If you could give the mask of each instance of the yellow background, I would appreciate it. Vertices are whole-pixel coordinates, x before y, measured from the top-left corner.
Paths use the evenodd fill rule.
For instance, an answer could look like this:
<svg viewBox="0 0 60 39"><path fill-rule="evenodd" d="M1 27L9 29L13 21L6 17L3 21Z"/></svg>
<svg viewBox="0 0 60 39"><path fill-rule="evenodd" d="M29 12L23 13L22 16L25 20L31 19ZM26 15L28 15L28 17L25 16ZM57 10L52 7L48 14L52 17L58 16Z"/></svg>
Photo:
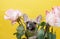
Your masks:
<svg viewBox="0 0 60 39"><path fill-rule="evenodd" d="M18 24L11 25L11 22L8 20L4 20L4 15L6 10L12 8L13 9L17 9L21 11L22 13L26 13L29 17L29 18L33 18L34 19L39 15L41 14L44 18L45 16L45 11L47 10L51 10L52 7L56 6L60 6L60 0L0 0L0 39L16 39L16 38L13 34L15 31L16 33L16 26L17 28ZM60 29L58 27L54 27L54 31L56 31L57 39L60 39ZM43 18L43 20L44 20L44 19Z"/></svg>

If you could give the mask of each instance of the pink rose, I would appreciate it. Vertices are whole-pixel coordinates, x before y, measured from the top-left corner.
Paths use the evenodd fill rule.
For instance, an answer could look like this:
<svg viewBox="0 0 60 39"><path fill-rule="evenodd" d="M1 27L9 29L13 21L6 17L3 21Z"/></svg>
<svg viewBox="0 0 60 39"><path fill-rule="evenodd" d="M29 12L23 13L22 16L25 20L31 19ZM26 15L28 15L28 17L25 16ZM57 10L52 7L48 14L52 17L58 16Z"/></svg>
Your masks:
<svg viewBox="0 0 60 39"><path fill-rule="evenodd" d="M6 16L5 14L4 19L8 20L12 20L11 21L13 25L16 21L18 17L22 15L20 11L18 10L8 9L10 10L8 10L5 12Z"/></svg>
<svg viewBox="0 0 60 39"><path fill-rule="evenodd" d="M47 10L46 15L46 22L53 26L60 26L60 7L56 7L52 8L52 9L49 13Z"/></svg>
<svg viewBox="0 0 60 39"><path fill-rule="evenodd" d="M46 22L50 24L50 25L54 25L54 13L50 12L45 12L47 13L46 16Z"/></svg>

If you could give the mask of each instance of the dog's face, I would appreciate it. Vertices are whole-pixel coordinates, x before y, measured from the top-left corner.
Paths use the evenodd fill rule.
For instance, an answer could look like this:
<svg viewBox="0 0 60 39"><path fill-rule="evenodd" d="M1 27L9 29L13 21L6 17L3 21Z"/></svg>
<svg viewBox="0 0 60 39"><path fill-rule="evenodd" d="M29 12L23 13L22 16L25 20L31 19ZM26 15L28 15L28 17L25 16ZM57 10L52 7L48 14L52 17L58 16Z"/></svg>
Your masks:
<svg viewBox="0 0 60 39"><path fill-rule="evenodd" d="M36 22L28 21L26 23L27 29L31 30L31 31L35 30L36 26Z"/></svg>
<svg viewBox="0 0 60 39"><path fill-rule="evenodd" d="M42 16L41 18L41 15L36 18L36 20L32 20L27 18L29 17L25 14L24 13L23 17L26 24L27 29L32 31L35 30L36 26L36 24L39 24L41 20Z"/></svg>

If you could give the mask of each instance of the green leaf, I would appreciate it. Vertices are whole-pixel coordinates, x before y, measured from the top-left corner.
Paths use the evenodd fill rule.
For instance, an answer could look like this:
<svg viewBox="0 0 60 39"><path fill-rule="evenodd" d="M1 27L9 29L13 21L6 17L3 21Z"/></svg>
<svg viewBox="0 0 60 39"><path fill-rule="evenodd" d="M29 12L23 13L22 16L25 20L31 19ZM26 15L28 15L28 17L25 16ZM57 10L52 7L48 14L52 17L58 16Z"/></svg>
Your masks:
<svg viewBox="0 0 60 39"><path fill-rule="evenodd" d="M56 39L56 34L54 32L53 37L53 39Z"/></svg>
<svg viewBox="0 0 60 39"><path fill-rule="evenodd" d="M24 26L21 25L17 27L17 32L20 33L18 32L23 32L24 30Z"/></svg>
<svg viewBox="0 0 60 39"><path fill-rule="evenodd" d="M56 39L56 34L53 34L51 31L49 34L49 39Z"/></svg>
<svg viewBox="0 0 60 39"><path fill-rule="evenodd" d="M45 22L41 22L43 23L39 24L39 26L45 26L47 24Z"/></svg>
<svg viewBox="0 0 60 39"><path fill-rule="evenodd" d="M17 31L16 34L15 32L17 39L21 39L21 37L24 33L24 26L20 25L17 27Z"/></svg>
<svg viewBox="0 0 60 39"><path fill-rule="evenodd" d="M39 30L37 35L37 39L44 39L44 29L43 28Z"/></svg>

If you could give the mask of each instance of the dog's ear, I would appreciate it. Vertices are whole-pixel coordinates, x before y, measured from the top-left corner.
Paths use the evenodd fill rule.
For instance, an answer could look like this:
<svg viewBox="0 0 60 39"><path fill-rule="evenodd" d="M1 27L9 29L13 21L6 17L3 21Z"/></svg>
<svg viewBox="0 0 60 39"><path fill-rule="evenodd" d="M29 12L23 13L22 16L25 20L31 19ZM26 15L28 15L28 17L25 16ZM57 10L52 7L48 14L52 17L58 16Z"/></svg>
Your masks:
<svg viewBox="0 0 60 39"><path fill-rule="evenodd" d="M27 22L28 20L28 16L25 14L23 14L24 22Z"/></svg>
<svg viewBox="0 0 60 39"><path fill-rule="evenodd" d="M36 23L40 24L39 23L41 22L42 18L42 16L40 14L36 19Z"/></svg>

